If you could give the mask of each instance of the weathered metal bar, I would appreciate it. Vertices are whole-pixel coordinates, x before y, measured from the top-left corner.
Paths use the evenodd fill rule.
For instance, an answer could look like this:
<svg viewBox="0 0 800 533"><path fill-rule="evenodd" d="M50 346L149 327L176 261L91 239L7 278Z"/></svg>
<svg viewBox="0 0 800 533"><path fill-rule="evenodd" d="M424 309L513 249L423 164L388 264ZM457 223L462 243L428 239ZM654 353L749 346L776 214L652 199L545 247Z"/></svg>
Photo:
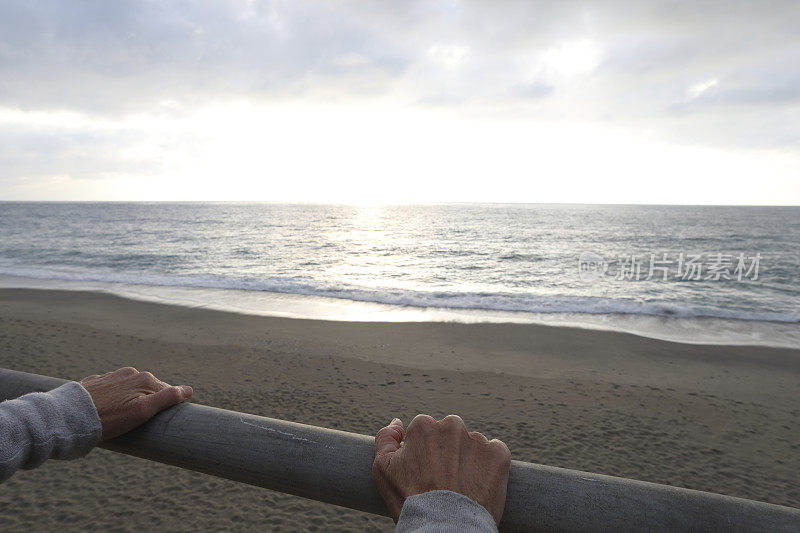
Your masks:
<svg viewBox="0 0 800 533"><path fill-rule="evenodd" d="M146 424L126 435L101 444L110 450L337 505L381 515L388 513L371 479L373 448L372 437L241 413L194 404L183 404L162 412ZM733 497L615 477L513 461L501 530L509 531L747 531L800 532L800 510ZM51 390L66 381L60 379L0 369L0 401L17 397L30 392Z"/></svg>

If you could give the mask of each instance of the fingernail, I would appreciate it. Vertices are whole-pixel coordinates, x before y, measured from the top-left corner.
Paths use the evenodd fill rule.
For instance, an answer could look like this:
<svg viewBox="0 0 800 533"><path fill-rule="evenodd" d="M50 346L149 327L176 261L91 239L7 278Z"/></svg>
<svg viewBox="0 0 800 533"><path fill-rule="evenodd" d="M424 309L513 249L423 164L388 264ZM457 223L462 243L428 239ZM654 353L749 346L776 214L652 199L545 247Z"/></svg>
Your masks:
<svg viewBox="0 0 800 533"><path fill-rule="evenodd" d="M193 390L190 386L184 385L181 388L183 392L185 399L189 397L193 394Z"/></svg>

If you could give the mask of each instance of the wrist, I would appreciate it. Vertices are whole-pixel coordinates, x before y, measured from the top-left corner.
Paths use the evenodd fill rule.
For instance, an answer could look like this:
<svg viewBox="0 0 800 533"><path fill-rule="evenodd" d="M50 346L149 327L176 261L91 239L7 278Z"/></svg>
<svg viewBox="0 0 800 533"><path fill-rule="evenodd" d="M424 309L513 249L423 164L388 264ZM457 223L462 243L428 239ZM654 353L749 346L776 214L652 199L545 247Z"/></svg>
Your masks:
<svg viewBox="0 0 800 533"><path fill-rule="evenodd" d="M398 521L398 531L410 531L434 524L449 524L458 523L461 531L497 531L497 522L490 512L482 505L464 494L448 490L433 490L407 497L402 507Z"/></svg>

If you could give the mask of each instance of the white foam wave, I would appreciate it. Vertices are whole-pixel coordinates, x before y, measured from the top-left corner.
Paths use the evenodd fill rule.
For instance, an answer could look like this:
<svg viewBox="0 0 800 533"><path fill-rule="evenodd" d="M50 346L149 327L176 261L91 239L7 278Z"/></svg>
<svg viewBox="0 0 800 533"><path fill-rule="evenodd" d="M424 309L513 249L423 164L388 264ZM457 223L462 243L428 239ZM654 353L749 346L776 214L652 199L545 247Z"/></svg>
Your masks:
<svg viewBox="0 0 800 533"><path fill-rule="evenodd" d="M560 296L544 296L525 293L472 293L464 292L396 290L392 289L372 290L356 287L322 285L289 278L233 278L217 275L158 275L137 273L68 271L2 266L0 274L38 279L129 284L172 287L187 287L257 291L343 299L354 301L423 308L458 309L547 314L634 315L675 318L713 318L765 322L800 323L800 314L734 309L726 309L703 306L594 297Z"/></svg>

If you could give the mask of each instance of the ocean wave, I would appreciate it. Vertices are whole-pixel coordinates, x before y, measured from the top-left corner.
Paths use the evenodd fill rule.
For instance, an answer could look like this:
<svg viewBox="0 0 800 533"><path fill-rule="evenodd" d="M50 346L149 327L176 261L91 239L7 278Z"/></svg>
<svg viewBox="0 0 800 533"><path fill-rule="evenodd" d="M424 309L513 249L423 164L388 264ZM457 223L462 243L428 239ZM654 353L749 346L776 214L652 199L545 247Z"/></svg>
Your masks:
<svg viewBox="0 0 800 533"><path fill-rule="evenodd" d="M421 291L386 289L369 289L339 285L335 286L288 278L229 277L211 274L195 275L163 275L121 272L94 272L38 269L0 266L0 274L30 278L78 282L97 282L155 286L256 291L333 298L406 307L454 309L555 314L620 315L639 315L674 318L712 318L767 322L800 323L800 313L756 311L661 302L652 302L585 296L546 296L524 293Z"/></svg>
<svg viewBox="0 0 800 533"><path fill-rule="evenodd" d="M498 260L505 261L525 261L534 260L537 258L530 254L523 254L515 252L511 252L499 256Z"/></svg>

